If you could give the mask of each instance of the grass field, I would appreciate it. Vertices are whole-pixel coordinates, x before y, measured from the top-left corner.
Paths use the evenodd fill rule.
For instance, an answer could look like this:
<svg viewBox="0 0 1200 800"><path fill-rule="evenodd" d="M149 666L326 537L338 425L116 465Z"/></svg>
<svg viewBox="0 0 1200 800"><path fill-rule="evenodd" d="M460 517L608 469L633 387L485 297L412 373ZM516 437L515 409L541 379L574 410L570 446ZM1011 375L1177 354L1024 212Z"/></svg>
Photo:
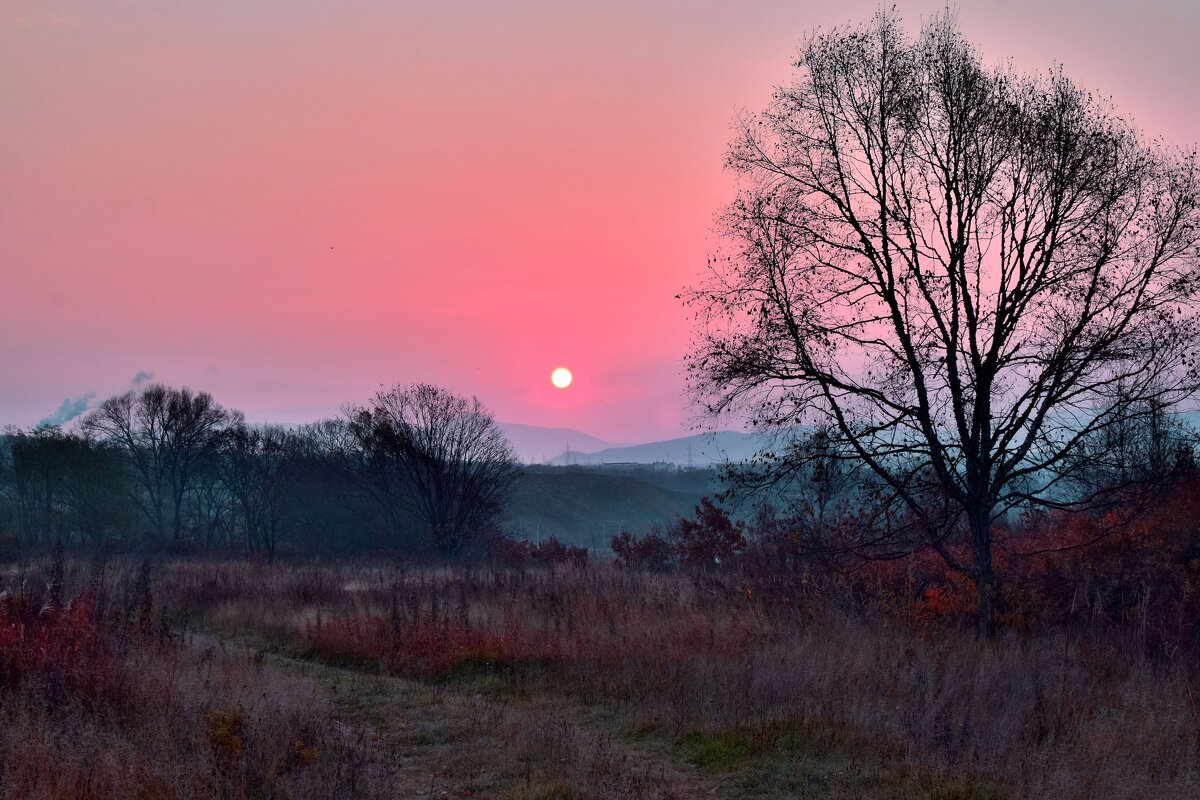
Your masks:
<svg viewBox="0 0 1200 800"><path fill-rule="evenodd" d="M407 569L399 567L275 566L209 561L160 563L147 576L131 565L98 570L81 562L66 565L62 602L46 566L8 574L4 610L0 794L14 798L194 798L476 797L513 798L1084 798L1193 797L1200 791L1200 732L1192 664L1131 656L1102 638L1073 633L980 640L965 630L914 630L874 610L850 612L814 586L769 599L717 579L622 571L603 564L581 569Z"/></svg>

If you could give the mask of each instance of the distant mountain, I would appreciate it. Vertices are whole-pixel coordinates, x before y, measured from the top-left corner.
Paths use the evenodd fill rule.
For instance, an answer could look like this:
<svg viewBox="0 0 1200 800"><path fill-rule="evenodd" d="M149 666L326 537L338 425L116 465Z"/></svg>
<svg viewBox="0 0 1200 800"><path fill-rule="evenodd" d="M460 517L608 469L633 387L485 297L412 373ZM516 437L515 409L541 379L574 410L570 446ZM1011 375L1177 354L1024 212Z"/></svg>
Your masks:
<svg viewBox="0 0 1200 800"><path fill-rule="evenodd" d="M514 423L499 422L499 425L522 460L527 463L541 463L555 455L563 452L569 447L571 451L595 451L619 446L614 443L597 438L576 430L567 428L550 428Z"/></svg>
<svg viewBox="0 0 1200 800"><path fill-rule="evenodd" d="M662 441L635 445L609 447L589 452L582 447L577 451L573 443L570 454L561 451L549 462L556 465L596 465L615 462L648 463L666 462L678 465L706 466L721 463L726 460L741 461L748 459L761 448L761 440L752 434L725 431L701 434Z"/></svg>
<svg viewBox="0 0 1200 800"><path fill-rule="evenodd" d="M721 463L726 460L737 461L748 460L763 448L766 440L762 435L728 431L721 431L641 444L608 446L591 450L582 443L584 439L571 438L569 455L562 446L552 451L557 454L546 463L558 466L572 465L593 466L616 463L630 463L649 464L665 462L681 466L705 467ZM1200 436L1200 410L1174 412L1178 420L1191 427Z"/></svg>

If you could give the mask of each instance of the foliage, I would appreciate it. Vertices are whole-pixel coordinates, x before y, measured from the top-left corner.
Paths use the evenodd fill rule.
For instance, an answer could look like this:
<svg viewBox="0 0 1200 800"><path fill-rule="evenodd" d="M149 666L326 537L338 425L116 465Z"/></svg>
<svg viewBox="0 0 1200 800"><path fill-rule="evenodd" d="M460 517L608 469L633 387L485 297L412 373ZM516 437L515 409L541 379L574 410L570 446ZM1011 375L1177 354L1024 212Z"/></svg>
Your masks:
<svg viewBox="0 0 1200 800"><path fill-rule="evenodd" d="M246 425L240 412L224 408L207 393L156 384L109 398L82 419L77 431L44 426L27 431L9 428L0 439L0 542L18 545L4 551L43 550L61 538L69 547L88 546L101 554L147 546L179 556L217 550L240 552L267 560L301 551L404 553L421 557L460 555L480 532L498 524L518 469L512 450L483 406L426 384L379 393L369 409L351 410L347 419L323 421L296 429Z"/></svg>
<svg viewBox="0 0 1200 800"><path fill-rule="evenodd" d="M48 603L38 610L33 603L34 597L4 593L0 598L0 691L36 691L53 702L77 702L90 707L122 701L125 681L124 666L112 651L107 635L96 619L94 597L80 594L64 608Z"/></svg>
<svg viewBox="0 0 1200 800"><path fill-rule="evenodd" d="M747 549L746 526L744 521L733 521L728 512L708 497L704 497L694 510L694 517L679 517L662 532L655 530L637 540L628 531L612 538L611 546L618 564L626 568L662 571L677 565L690 570L703 572L734 565Z"/></svg>
<svg viewBox="0 0 1200 800"><path fill-rule="evenodd" d="M454 619L401 621L394 617L368 617L341 618L311 623L306 628L302 647L305 654L340 662L429 679L438 678L465 668L503 670L519 666L553 663L559 656L557 644L537 635L510 619L501 631L476 628Z"/></svg>
<svg viewBox="0 0 1200 800"><path fill-rule="evenodd" d="M679 558L684 566L697 570L710 570L718 567L723 563L732 563L746 550L745 525L742 521L733 521L725 510L706 497L695 510L694 518L681 518L670 528L669 535L673 539Z"/></svg>
<svg viewBox="0 0 1200 800"><path fill-rule="evenodd" d="M6 432L10 465L7 470L0 457L0 497L8 496L8 525L14 536L28 544L46 544L76 532L89 543L100 544L127 531L136 512L127 498L127 484L119 453L111 445L68 434L56 427L42 427L26 431L10 428ZM5 523L0 514L0 530Z"/></svg>
<svg viewBox="0 0 1200 800"><path fill-rule="evenodd" d="M654 530L637 539L627 530L612 538L611 545L617 564L626 569L641 569L659 572L670 569L676 561L676 549L674 544L657 531Z"/></svg>
<svg viewBox="0 0 1200 800"><path fill-rule="evenodd" d="M586 567L588 560L588 552L586 548L562 544L557 538L553 536L541 542L529 545L529 560L536 564L548 566L568 565L578 568Z"/></svg>

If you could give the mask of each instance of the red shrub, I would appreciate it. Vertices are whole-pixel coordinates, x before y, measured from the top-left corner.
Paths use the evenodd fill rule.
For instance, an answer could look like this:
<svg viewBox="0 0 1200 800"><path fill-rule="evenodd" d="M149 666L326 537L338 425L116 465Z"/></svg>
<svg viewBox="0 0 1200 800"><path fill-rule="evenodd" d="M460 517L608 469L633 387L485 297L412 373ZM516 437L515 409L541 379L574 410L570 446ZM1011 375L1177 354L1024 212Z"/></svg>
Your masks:
<svg viewBox="0 0 1200 800"><path fill-rule="evenodd" d="M1013 527L996 526L994 563L999 579L999 621L1007 628L1024 633L1082 623L1125 638L1148 651L1200 650L1200 475L1189 475L1171 487L1150 487L1103 513L1057 512L1030 518ZM937 554L927 549L902 559L864 562L843 578L859 603L875 605L925 630L944 624L973 624L976 603L975 588L969 577L950 569ZM949 548L965 563L971 562L964 544Z"/></svg>
<svg viewBox="0 0 1200 800"><path fill-rule="evenodd" d="M669 526L665 536L654 531L637 540L628 531L612 538L611 546L619 566L635 569L666 570L676 562L692 570L706 571L733 565L737 559L747 551L744 521L734 522L725 510L718 506L706 496L695 509L693 518L681 517Z"/></svg>
<svg viewBox="0 0 1200 800"><path fill-rule="evenodd" d="M1155 493L1149 501L1139 497L1137 507L1116 508L1103 515L1081 514L1053 514L1031 523L1023 534L1005 543L1009 553L1044 551L1030 557L1007 556L1002 563L1008 575L1005 597L1007 611L1032 625L1045 626L1085 620L1090 624L1132 627L1150 649L1200 646L1200 476L1189 476L1171 488L1146 490Z"/></svg>
<svg viewBox="0 0 1200 800"><path fill-rule="evenodd" d="M454 620L426 621L414 624L378 616L366 616L335 619L308 625L306 629L307 646L312 653L338 660L371 664L387 671L423 678L436 678L456 668L470 666L492 669L528 664L551 663L560 657L557 643L510 622L502 632L474 628Z"/></svg>
<svg viewBox="0 0 1200 800"><path fill-rule="evenodd" d="M50 604L36 612L31 598L6 595L0 598L0 689L8 691L24 688L39 691L56 700L74 699L89 705L118 699L124 680L123 670L95 617L93 598L89 594L76 597L63 611Z"/></svg>
<svg viewBox="0 0 1200 800"><path fill-rule="evenodd" d="M612 538L611 546L619 566L630 569L644 569L654 571L665 571L673 566L676 554L674 545L658 533L653 531L640 539L636 539L626 531Z"/></svg>
<svg viewBox="0 0 1200 800"><path fill-rule="evenodd" d="M730 564L746 550L745 522L734 522L725 510L714 504L710 498L704 497L696 508L694 519L681 518L672 527L670 533L681 561L690 569L709 570L724 564Z"/></svg>
<svg viewBox="0 0 1200 800"><path fill-rule="evenodd" d="M568 565L576 567L586 566L588 559L588 552L586 548L566 545L553 536L546 540L537 544L515 538L506 534L492 534L486 543L488 554L493 561L505 566L517 568L533 564L548 566Z"/></svg>
<svg viewBox="0 0 1200 800"><path fill-rule="evenodd" d="M529 543L502 532L492 531L481 536L480 544L487 559L494 564L505 567L518 568L527 565L530 557L530 547Z"/></svg>

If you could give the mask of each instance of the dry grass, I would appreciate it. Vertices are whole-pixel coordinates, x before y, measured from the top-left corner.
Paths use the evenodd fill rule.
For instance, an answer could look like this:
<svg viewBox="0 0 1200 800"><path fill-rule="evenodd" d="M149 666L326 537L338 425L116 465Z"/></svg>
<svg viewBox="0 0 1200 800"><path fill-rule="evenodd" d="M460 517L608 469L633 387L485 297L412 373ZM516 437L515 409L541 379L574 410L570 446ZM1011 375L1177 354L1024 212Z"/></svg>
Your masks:
<svg viewBox="0 0 1200 800"><path fill-rule="evenodd" d="M1065 633L1028 638L1011 635L989 642L954 629L923 637L878 615L763 604L744 592L673 576L640 574L599 567L582 570L429 570L259 567L208 563L171 565L158 579L176 617L269 649L431 680L473 694L490 693L524 707L545 697L620 717L614 732L653 731L650 743L678 762L708 773L733 796L751 796L764 786L796 786L809 779L816 796L833 796L860 779L841 775L821 789L820 766L806 761L842 761L865 776L859 783L930 787L924 796L990 796L999 784L1015 796L1075 798L1190 797L1200 793L1199 734L1192 665L1130 656L1097 639ZM844 732L827 742L822 731Z"/></svg>
<svg viewBox="0 0 1200 800"><path fill-rule="evenodd" d="M0 662L7 666L0 681L0 796L22 800L100 798L320 798L391 797L386 750L339 721L337 709L320 687L210 637L166 634L128 611L138 605L128 590L137 584L133 575L122 576L118 601L99 609L79 598L68 611L58 612L37 593L42 581L31 575L17 580L6 604L26 608L25 614L7 613L0 631ZM70 575L68 585L86 586L86 575Z"/></svg>
<svg viewBox="0 0 1200 800"><path fill-rule="evenodd" d="M98 597L93 629L67 628L107 671L103 682L77 680L81 661L24 660L24 678L0 680L0 796L16 798L186 798L463 797L670 800L674 798L931 798L977 800L1007 797L1119 798L1200 796L1200 727L1195 666L1183 660L1150 660L1121 651L1109 639L1069 632L983 641L962 630L914 631L882 614L846 612L824 595L769 603L735 585L607 568L499 570L263 566L232 562L176 562L155 567L148 597L138 597L136 571L122 567L97 574L82 564L67 564L67 593L90 587ZM46 574L8 576L11 587L35 604Z"/></svg>

